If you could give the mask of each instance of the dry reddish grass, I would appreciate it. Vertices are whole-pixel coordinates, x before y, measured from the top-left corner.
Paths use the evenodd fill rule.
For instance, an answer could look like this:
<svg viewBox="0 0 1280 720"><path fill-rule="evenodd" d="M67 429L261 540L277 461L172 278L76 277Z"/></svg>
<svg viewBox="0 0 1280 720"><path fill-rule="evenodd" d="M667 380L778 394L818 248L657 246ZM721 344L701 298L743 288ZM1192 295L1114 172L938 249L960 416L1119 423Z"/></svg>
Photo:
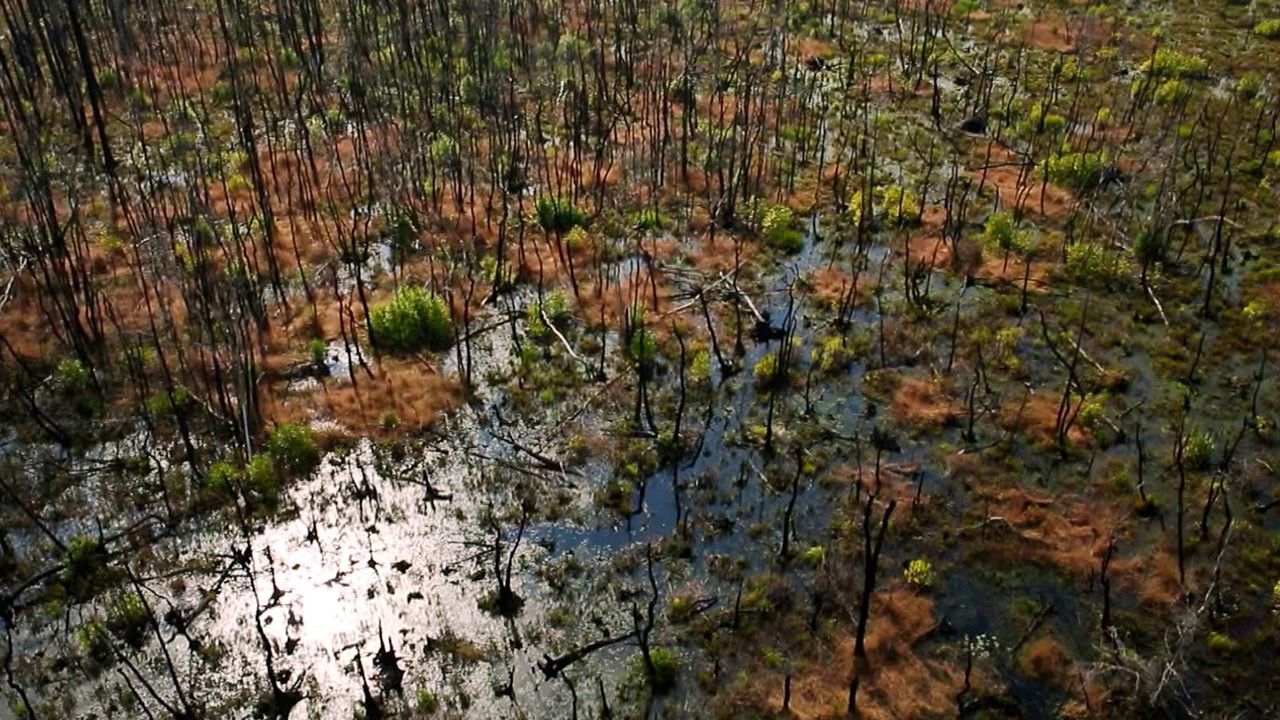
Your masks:
<svg viewBox="0 0 1280 720"><path fill-rule="evenodd" d="M954 712L956 694L963 685L963 671L951 663L917 650L916 645L934 630L933 601L903 588L894 588L877 594L873 601L867 637L868 666L861 681L858 697L859 716L872 719L940 717ZM848 685L853 669L853 638L847 635L833 641L819 643L805 670L793 678L792 717L812 720L843 718L848 696ZM756 700L770 710L781 709L781 680L757 684L763 695Z"/></svg>
<svg viewBox="0 0 1280 720"><path fill-rule="evenodd" d="M1031 262L1029 270L1025 258L1015 253L1011 253L1006 261L1004 254L983 254L981 265L974 272L974 276L991 283L1021 286L1025 278L1029 292L1043 293L1048 291L1048 272L1050 264L1043 261Z"/></svg>
<svg viewBox="0 0 1280 720"><path fill-rule="evenodd" d="M269 394L270 400L265 406L265 414L271 423L298 421L326 423L332 422L349 429L375 435L418 430L429 426L443 413L456 406L461 399L461 388L458 379L439 373L430 363L413 359L369 358L372 379L359 367L354 368L355 382L338 384L329 381L314 389L299 393L290 393L287 388L276 386ZM395 427L384 427L384 419L388 414L393 412L398 421Z"/></svg>
<svg viewBox="0 0 1280 720"><path fill-rule="evenodd" d="M989 549L1053 566L1083 580L1097 573L1113 533L1118 531L1120 524L1116 510L1103 502L1070 497L1057 498L1029 493L1020 487L1002 486L990 486L979 489L978 495L983 502L981 506L987 518L997 519L987 523L989 528L1007 527L1018 539L1019 543L997 542Z"/></svg>
<svg viewBox="0 0 1280 720"><path fill-rule="evenodd" d="M942 380L933 380L921 378L906 377L899 380L893 390L889 407L896 421L919 430L936 429L957 421L963 414L963 409L958 401L949 396Z"/></svg>
<svg viewBox="0 0 1280 720"><path fill-rule="evenodd" d="M1065 648L1052 636L1046 635L1028 642L1022 650L1018 660L1020 670L1026 675L1060 683L1068 681L1071 662L1069 655Z"/></svg>
<svg viewBox="0 0 1280 720"><path fill-rule="evenodd" d="M978 162L977 166L969 170L970 176L996 192L1002 207L1016 209L1056 221L1065 220L1076 208L1078 200L1071 191L1061 186L1038 179L1035 174L1024 167L1022 159L1010 149L992 140L975 146L974 155Z"/></svg>
<svg viewBox="0 0 1280 720"><path fill-rule="evenodd" d="M1000 416L1000 423L1006 429L1012 432L1020 432L1037 443L1046 445L1056 443L1056 427L1060 396L1038 393L1026 398L1013 398L1003 409ZM1073 423L1066 436L1067 443L1078 446L1086 446L1093 442L1091 433L1077 423Z"/></svg>
<svg viewBox="0 0 1280 720"><path fill-rule="evenodd" d="M1114 571L1118 579L1117 584L1120 588L1135 592L1140 604L1145 608L1156 610L1172 608L1182 596L1182 588L1178 579L1176 551L1161 547L1142 555L1115 560ZM1202 572L1188 568L1189 581Z"/></svg>
<svg viewBox="0 0 1280 720"><path fill-rule="evenodd" d="M714 236L710 233L705 234L700 238L698 248L688 256L695 267L704 272L716 275L720 273L730 273L734 270L735 240L733 236L724 232L715 232ZM755 243L740 240L740 257L742 265L747 265L758 255L759 249Z"/></svg>
<svg viewBox="0 0 1280 720"><path fill-rule="evenodd" d="M839 307L842 299L848 292L854 280L853 275L846 269L837 266L823 268L810 274L808 280L813 297L821 306L831 309ZM869 288L872 282L864 276L858 279L858 287L854 301L855 307L869 302L871 295Z"/></svg>

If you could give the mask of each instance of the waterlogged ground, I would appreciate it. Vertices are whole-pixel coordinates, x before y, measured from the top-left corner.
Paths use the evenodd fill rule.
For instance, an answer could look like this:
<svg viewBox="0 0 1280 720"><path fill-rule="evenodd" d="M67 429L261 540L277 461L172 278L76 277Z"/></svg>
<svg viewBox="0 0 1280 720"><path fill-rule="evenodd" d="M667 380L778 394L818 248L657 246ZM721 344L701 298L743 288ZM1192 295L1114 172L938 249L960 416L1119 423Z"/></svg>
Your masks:
<svg viewBox="0 0 1280 720"><path fill-rule="evenodd" d="M806 17L801 58L776 42L752 61L789 66L774 73L803 128L769 117L768 177L732 230L715 226L702 191L655 183L659 216L625 187L605 202L576 249L578 279L532 218L506 246L513 279L487 269L462 348L401 358L373 351L352 310L364 285L376 304L407 283L460 290L436 273L455 247L423 235L396 249L382 240L312 267L319 309L292 278L285 292L294 316L264 300L282 320L264 383L273 419L304 422L327 447L316 471L281 483L272 502L195 486L177 428L161 411L150 430L126 412L65 413L96 441L73 452L39 443L37 432L5 434L0 458L26 481L4 508L3 627L8 633L5 717L78 719L204 717L599 718L841 718L855 673L865 717L1273 717L1280 710L1269 664L1280 646L1280 553L1274 340L1280 318L1275 225L1280 164L1264 154L1274 146L1274 54L1250 33L1253 19L1275 5L1164 8L949 6L945 59L912 75L922 3L875 5L846 38L872 49L856 61L823 41L831 18ZM110 553L79 594L66 543L98 537ZM1146 67L1159 39L1208 64L1183 76ZM1257 154L1219 178L1223 123ZM870 602L860 601L874 531L882 517L887 539ZM1099 179L1083 184L1047 162L1099 153ZM782 209L798 245L768 237L761 211ZM1002 249L988 221L1016 207L1016 244ZM1145 260L1137 245L1156 220L1165 223L1160 257ZM868 608L867 668L855 662L853 631ZM196 430L194 455L221 458L223 441ZM642 646L656 650L669 679L646 676ZM67 400L46 382L34 399L55 411ZM321 362L307 364L300 339L319 335ZM376 202L350 211L350 220L395 212ZM465 398L456 383L468 354L474 386ZM793 358L784 379L767 370L787 350ZM526 210L543 187L507 195ZM717 143L739 123L721 112ZM1148 80L1165 98L1137 103ZM800 173L783 182L788 159L800 157Z"/></svg>

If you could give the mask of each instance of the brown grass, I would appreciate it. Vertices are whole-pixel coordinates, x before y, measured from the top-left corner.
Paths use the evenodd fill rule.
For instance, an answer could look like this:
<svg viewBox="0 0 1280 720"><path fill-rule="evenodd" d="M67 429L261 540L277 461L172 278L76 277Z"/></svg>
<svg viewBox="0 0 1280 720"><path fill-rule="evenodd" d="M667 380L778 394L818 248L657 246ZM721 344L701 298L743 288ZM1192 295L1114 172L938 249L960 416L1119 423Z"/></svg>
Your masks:
<svg viewBox="0 0 1280 720"><path fill-rule="evenodd" d="M1026 675L1056 682L1064 682L1068 680L1071 660L1065 648L1054 637L1046 635L1028 642L1021 651L1018 661L1021 672Z"/></svg>
<svg viewBox="0 0 1280 720"><path fill-rule="evenodd" d="M1116 510L1101 502L1070 497L1057 498L1032 494L1018 487L994 486L981 489L978 494L983 501L984 531L1000 533L1001 529L1011 531L1019 543L1008 543L1003 533L992 536L992 543L987 549L995 553L1008 553L1014 557L1043 563L1061 569L1082 580L1097 573L1113 532L1120 526Z"/></svg>
<svg viewBox="0 0 1280 720"><path fill-rule="evenodd" d="M920 378L906 377L899 380L893 390L890 403L891 412L897 421L918 430L927 430L936 429L955 422L963 415L963 409L958 401L949 396L942 380L935 380Z"/></svg>
<svg viewBox="0 0 1280 720"><path fill-rule="evenodd" d="M1040 180L1034 172L1026 171L1021 157L1005 146L989 139L986 144L978 144L973 152L979 164L969 170L970 176L982 183L985 188L991 188L998 196L1002 207L1016 209L1056 221L1065 220L1076 208L1078 200L1071 191L1058 185Z"/></svg>
<svg viewBox="0 0 1280 720"><path fill-rule="evenodd" d="M867 636L868 665L861 680L858 698L860 717L873 719L939 717L954 712L955 698L963 683L963 671L954 664L915 647L935 629L932 600L902 588L895 588L880 593L874 598ZM792 717L814 720L844 717L848 694L848 685L853 669L853 637L844 635L834 640L818 643L811 661L793 678ZM781 679L756 684L758 706L773 710L781 709Z"/></svg>
<svg viewBox="0 0 1280 720"><path fill-rule="evenodd" d="M440 373L427 362L413 359L369 358L372 379L359 366L353 369L355 383L327 381L319 387L299 393L291 393L284 387L273 388L265 415L274 423L297 421L336 423L345 428L375 435L418 430L428 427L443 413L456 406L462 397L458 379ZM397 421L394 426L383 425L389 413L393 413Z"/></svg>
<svg viewBox="0 0 1280 720"><path fill-rule="evenodd" d="M1028 397L1018 397L1011 400L1001 412L1000 421L1003 427L1012 432L1021 432L1036 443L1044 445L1056 443L1056 429L1060 398L1055 395L1039 393ZM1074 422L1066 434L1067 443L1078 446L1086 446L1092 442L1091 432Z"/></svg>

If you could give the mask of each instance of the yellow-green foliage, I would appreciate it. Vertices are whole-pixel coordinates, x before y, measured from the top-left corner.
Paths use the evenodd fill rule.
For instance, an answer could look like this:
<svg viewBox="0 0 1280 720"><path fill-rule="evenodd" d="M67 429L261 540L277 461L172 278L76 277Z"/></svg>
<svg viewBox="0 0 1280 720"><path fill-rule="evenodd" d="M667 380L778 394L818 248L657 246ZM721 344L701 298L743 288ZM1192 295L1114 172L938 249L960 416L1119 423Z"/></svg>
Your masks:
<svg viewBox="0 0 1280 720"><path fill-rule="evenodd" d="M1161 77L1202 78L1208 75L1208 63L1205 59L1168 48L1158 48L1152 57L1145 61L1141 67L1142 72Z"/></svg>
<svg viewBox="0 0 1280 720"><path fill-rule="evenodd" d="M1024 233L1019 229L1012 213L1005 211L999 211L991 214L984 223L983 239L992 247L1006 252L1023 248Z"/></svg>
<svg viewBox="0 0 1280 720"><path fill-rule="evenodd" d="M803 248L804 240L803 235L794 227L795 223L794 213L791 209L783 205L774 205L767 209L762 217L761 228L767 244L788 254L799 252Z"/></svg>
<svg viewBox="0 0 1280 720"><path fill-rule="evenodd" d="M927 588L931 587L934 581L933 567L927 559L918 558L910 561L904 573L904 580L909 584L919 588Z"/></svg>
<svg viewBox="0 0 1280 720"><path fill-rule="evenodd" d="M1272 40L1280 40L1280 18L1269 19L1258 22L1253 29L1254 33L1265 38Z"/></svg>
<svg viewBox="0 0 1280 720"><path fill-rule="evenodd" d="M424 349L443 350L453 342L453 327L448 308L442 298L426 289L415 287L403 287L397 291L390 300L374 307L370 312L370 338L374 345L395 352L413 352Z"/></svg>
<svg viewBox="0 0 1280 720"><path fill-rule="evenodd" d="M915 224L921 219L921 208L919 200L914 194L899 185L890 185L879 191L879 210L890 225L903 226Z"/></svg>

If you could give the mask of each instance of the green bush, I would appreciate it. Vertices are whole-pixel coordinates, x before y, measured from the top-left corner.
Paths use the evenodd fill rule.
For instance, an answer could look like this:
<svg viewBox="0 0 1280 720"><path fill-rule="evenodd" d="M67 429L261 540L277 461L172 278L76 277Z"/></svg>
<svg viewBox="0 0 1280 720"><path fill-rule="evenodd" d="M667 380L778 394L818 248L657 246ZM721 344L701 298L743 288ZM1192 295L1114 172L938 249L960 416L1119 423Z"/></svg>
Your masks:
<svg viewBox="0 0 1280 720"><path fill-rule="evenodd" d="M932 565L928 560L918 558L910 561L904 573L904 580L909 584L919 588L926 589L932 586L934 581L934 574Z"/></svg>
<svg viewBox="0 0 1280 720"><path fill-rule="evenodd" d="M1170 78L1161 83L1155 92L1154 99L1157 104L1165 105L1181 102L1189 98L1192 94L1192 87L1182 80L1177 78Z"/></svg>
<svg viewBox="0 0 1280 720"><path fill-rule="evenodd" d="M1111 286L1124 283L1129 269L1126 256L1109 251L1097 244L1081 241L1068 246L1066 253L1066 263L1065 268L1067 276L1077 283L1092 286Z"/></svg>
<svg viewBox="0 0 1280 720"><path fill-rule="evenodd" d="M145 631L147 627L147 616L146 609L139 597L133 593L127 593L120 596L111 604L108 614L107 625L114 634L121 638L129 645L135 648L140 647L145 639Z"/></svg>
<svg viewBox="0 0 1280 720"><path fill-rule="evenodd" d="M60 574L60 582L76 597L84 597L89 594L106 568L107 554L102 545L93 537L85 534L76 534L67 541L64 556L64 566Z"/></svg>
<svg viewBox="0 0 1280 720"><path fill-rule="evenodd" d="M1019 250L1023 247L1023 233L1019 229L1012 213L1005 211L999 211L991 214L984 223L983 239L991 246L1004 252Z"/></svg>
<svg viewBox="0 0 1280 720"><path fill-rule="evenodd" d="M59 388L65 392L74 393L82 391L88 388L91 378L89 369L78 359L68 358L59 362L56 369L57 383Z"/></svg>
<svg viewBox="0 0 1280 720"><path fill-rule="evenodd" d="M391 299L372 308L370 315L370 340L377 347L395 352L413 352L425 349L432 350L444 350L453 343L453 326L447 306L440 296L421 288L406 287L398 289Z"/></svg>
<svg viewBox="0 0 1280 720"><path fill-rule="evenodd" d="M636 229L641 231L662 230L666 226L667 222L664 216L656 208L646 208L637 212L633 217L633 225Z"/></svg>
<svg viewBox="0 0 1280 720"><path fill-rule="evenodd" d="M1073 152L1045 159L1045 174L1049 180L1067 185L1077 191L1089 190L1101 184L1109 161L1105 154L1086 152Z"/></svg>
<svg viewBox="0 0 1280 720"><path fill-rule="evenodd" d="M761 224L761 230L767 244L772 247L788 254L795 254L804 248L804 236L794 227L795 221L793 210L783 205L774 205L764 212Z"/></svg>
<svg viewBox="0 0 1280 720"><path fill-rule="evenodd" d="M1159 48L1152 57L1145 61L1141 67L1142 72L1158 77L1203 78L1208 75L1208 63L1205 59L1168 48Z"/></svg>
<svg viewBox="0 0 1280 720"><path fill-rule="evenodd" d="M565 233L577 226L584 226L588 220L585 212L573 206L569 200L561 197L543 196L536 201L535 211L538 224L547 232Z"/></svg>
<svg viewBox="0 0 1280 720"><path fill-rule="evenodd" d="M913 225L919 222L921 217L921 209L920 200L912 193L899 185L891 185L879 191L879 209L888 224L895 226L906 226Z"/></svg>
<svg viewBox="0 0 1280 720"><path fill-rule="evenodd" d="M630 334L627 340L627 356L632 362L642 365L647 365L656 357L657 349L657 344L653 333L644 326L644 312L642 307L637 306L631 311Z"/></svg>
<svg viewBox="0 0 1280 720"><path fill-rule="evenodd" d="M211 464L205 474L205 484L211 490L219 494L228 495L234 493L238 483L242 478L242 472L234 461L227 459L219 459Z"/></svg>
<svg viewBox="0 0 1280 720"><path fill-rule="evenodd" d="M313 339L306 345L311 364L318 367L325 365L326 345L324 341L319 339Z"/></svg>
<svg viewBox="0 0 1280 720"><path fill-rule="evenodd" d="M267 440L267 452L276 465L292 474L299 475L306 475L319 464L320 458L319 449L309 428L304 425L296 423L286 423L277 426ZM250 475L254 470L252 465L260 456L255 456L251 462Z"/></svg>
<svg viewBox="0 0 1280 720"><path fill-rule="evenodd" d="M653 648L650 652L650 658L652 665L651 689L657 694L664 694L674 687L679 666L678 657L671 651L665 648Z"/></svg>
<svg viewBox="0 0 1280 720"><path fill-rule="evenodd" d="M245 469L245 475L250 485L263 499L269 505L274 505L278 498L278 477L272 456L258 453L253 455ZM307 471L318 462L318 452L315 462L308 467ZM310 447L315 453L314 442Z"/></svg>
<svg viewBox="0 0 1280 720"><path fill-rule="evenodd" d="M1197 470L1203 470L1209 467L1213 454L1216 448L1216 444L1212 436L1206 432L1193 432L1186 439L1183 452L1183 458L1188 467Z"/></svg>
<svg viewBox="0 0 1280 720"><path fill-rule="evenodd" d="M778 357L776 352L771 351L761 356L753 368L753 373L756 384L765 387L770 385L777 380L778 366Z"/></svg>
<svg viewBox="0 0 1280 720"><path fill-rule="evenodd" d="M100 664L104 664L110 660L112 652L110 634L105 624L97 620L90 620L76 630L76 643L83 654Z"/></svg>
<svg viewBox="0 0 1280 720"><path fill-rule="evenodd" d="M1253 29L1254 33L1267 39L1272 40L1280 40L1280 18L1275 19L1269 19L1258 22Z"/></svg>
<svg viewBox="0 0 1280 720"><path fill-rule="evenodd" d="M187 408L191 404L192 400L189 394L184 388L178 387L171 392L163 391L155 392L145 400L147 410L151 416L161 416L174 414Z"/></svg>

